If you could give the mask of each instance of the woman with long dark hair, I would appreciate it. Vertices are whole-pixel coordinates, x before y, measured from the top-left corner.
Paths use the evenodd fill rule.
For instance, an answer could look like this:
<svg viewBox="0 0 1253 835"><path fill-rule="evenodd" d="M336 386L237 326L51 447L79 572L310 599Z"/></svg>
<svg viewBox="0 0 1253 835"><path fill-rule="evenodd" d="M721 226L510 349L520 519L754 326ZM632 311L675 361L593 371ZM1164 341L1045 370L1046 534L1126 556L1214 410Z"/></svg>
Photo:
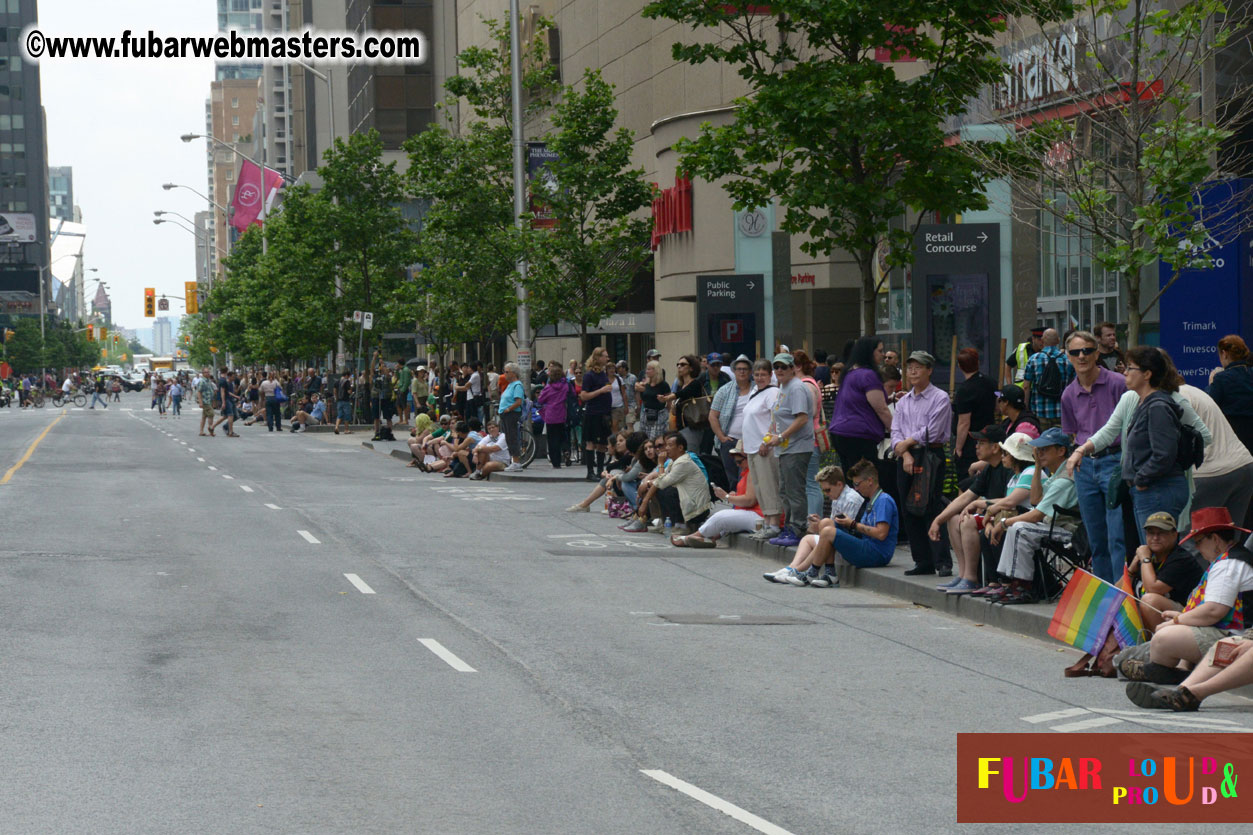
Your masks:
<svg viewBox="0 0 1253 835"><path fill-rule="evenodd" d="M1218 350L1221 367L1212 373L1208 393L1222 411L1239 439L1249 451L1253 451L1253 358L1244 340L1238 335L1228 335L1218 341Z"/></svg>
<svg viewBox="0 0 1253 835"><path fill-rule="evenodd" d="M892 415L887 406L884 385L877 369L883 359L883 342L877 336L864 336L854 343L835 401L829 430L833 444L843 466L846 470L862 459L878 462L877 448L891 428Z"/></svg>
<svg viewBox="0 0 1253 835"><path fill-rule="evenodd" d="M674 392L659 398L670 405L672 413L676 415L676 425L687 441L687 448L692 452L698 451L702 433L705 427L689 426L683 418L684 405L707 394L699 379L700 369L700 358L693 354L689 354L680 357L676 364L676 387Z"/></svg>

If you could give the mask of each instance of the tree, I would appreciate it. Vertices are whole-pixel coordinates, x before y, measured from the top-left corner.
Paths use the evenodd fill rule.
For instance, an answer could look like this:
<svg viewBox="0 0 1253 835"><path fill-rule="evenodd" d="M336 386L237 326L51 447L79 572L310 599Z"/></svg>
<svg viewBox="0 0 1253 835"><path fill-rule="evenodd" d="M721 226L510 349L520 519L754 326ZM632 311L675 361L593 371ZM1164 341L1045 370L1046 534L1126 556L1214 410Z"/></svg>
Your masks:
<svg viewBox="0 0 1253 835"><path fill-rule="evenodd" d="M1129 344L1139 344L1143 318L1184 269L1206 268L1212 264L1206 252L1216 239L1225 244L1238 235L1245 222L1217 227L1197 197L1202 182L1250 170L1249 156L1229 141L1249 123L1252 90L1243 81L1249 68L1249 33L1228 21L1226 6L1219 0L1185 0L1174 4L1151 0L1077 0L1081 10L1071 31L1061 33L1074 57L1068 83L1091 105L1065 117L1031 123L1024 119L1027 103L1004 95L991 103L992 119L1007 126L1030 124L1000 145L974 145L968 150L986 166L1015 181L1020 218L1038 224L1039 213L1059 219L1076 231L1088 254L1104 269L1122 277L1126 295ZM1216 69L1217 106L1205 106L1203 74ZM1171 264L1174 276L1158 289L1158 260ZM1243 209L1250 195L1234 188L1229 199ZM1213 214L1225 213L1229 207L1210 204ZM1055 44L1044 57L1057 64Z"/></svg>
<svg viewBox="0 0 1253 835"><path fill-rule="evenodd" d="M1029 16L1044 22L1063 19L1072 11L1069 0L773 0L764 15L760 4L738 6L717 0L654 0L645 7L644 17L669 19L699 31L697 41L673 46L675 59L696 65L715 60L735 68L748 85L748 95L737 100L734 120L725 126L703 125L698 137L677 143L681 169L713 181L729 178L724 186L738 209L761 207L776 199L784 209L783 230L804 236L800 249L813 256L828 255L836 248L849 252L861 271L862 331L873 333L876 289L872 268L877 248L886 241L890 264L909 264L919 215L911 227L892 227L911 212L934 211L946 214L985 208L984 171L976 159L947 144L946 120L963 112L982 87L999 81L1003 69L993 50L992 39L1005 29L1005 15ZM908 79L880 57L917 59L927 72Z"/></svg>
<svg viewBox="0 0 1253 835"><path fill-rule="evenodd" d="M128 343L128 349L130 354L153 354L154 352L150 349L142 344L138 339L131 339Z"/></svg>
<svg viewBox="0 0 1253 835"><path fill-rule="evenodd" d="M517 229L514 218L513 193L511 79L508 17L485 21L493 47L468 47L457 56L460 73L444 83L450 98L438 106L450 115L451 126L433 125L407 142L409 188L427 207L423 216L419 260L423 268L418 281L407 287L401 302L435 345L487 340L511 332L515 308L516 264L525 252L530 229ZM523 88L527 91L523 109L523 123L529 133L548 109L558 87L546 59L545 34L552 24L542 19L537 23L535 37L522 45Z"/></svg>
<svg viewBox="0 0 1253 835"><path fill-rule="evenodd" d="M614 106L614 90L596 70L585 70L581 90L567 86L552 115L552 132L547 137L548 150L556 155L547 168L553 185L538 197L551 211L554 227L535 237L527 282L539 317L555 322L564 320L577 323L584 342L588 327L613 311L620 297L630 289L637 266L647 258L649 220L639 214L651 199L651 187L645 182L643 169L630 167L634 138L629 128L613 129L619 113Z"/></svg>

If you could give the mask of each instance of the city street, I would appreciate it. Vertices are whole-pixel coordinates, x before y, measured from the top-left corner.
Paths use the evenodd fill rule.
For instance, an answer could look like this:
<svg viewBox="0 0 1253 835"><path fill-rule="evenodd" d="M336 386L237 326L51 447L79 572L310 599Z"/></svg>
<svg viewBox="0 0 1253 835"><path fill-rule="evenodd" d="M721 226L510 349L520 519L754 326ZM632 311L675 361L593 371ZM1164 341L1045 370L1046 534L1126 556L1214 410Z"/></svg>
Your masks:
<svg viewBox="0 0 1253 835"><path fill-rule="evenodd" d="M1253 730L1253 703L1236 695L1217 696L1197 714L1150 713L1131 706L1117 681L1062 678L1074 651L863 591L769 585L760 576L778 565L730 550L682 551L651 535L623 535L606 515L563 513L590 485L451 482L360 446L369 433L275 435L258 426L237 428L242 438L197 437L199 410L160 420L144 391L106 409L0 410L0 579L1 725L0 830L7 832L831 833L955 831L954 747L958 732Z"/></svg>

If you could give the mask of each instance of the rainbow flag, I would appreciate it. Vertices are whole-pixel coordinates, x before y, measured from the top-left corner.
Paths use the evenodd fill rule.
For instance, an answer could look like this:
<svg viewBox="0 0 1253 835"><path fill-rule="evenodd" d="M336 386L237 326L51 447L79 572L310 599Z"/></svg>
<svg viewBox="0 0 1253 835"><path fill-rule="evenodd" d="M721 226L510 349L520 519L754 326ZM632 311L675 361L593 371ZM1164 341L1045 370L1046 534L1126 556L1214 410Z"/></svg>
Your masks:
<svg viewBox="0 0 1253 835"><path fill-rule="evenodd" d="M1124 595L1119 589L1080 569L1075 569L1059 601L1048 629L1049 635L1089 653L1095 654L1101 649L1122 602Z"/></svg>
<svg viewBox="0 0 1253 835"><path fill-rule="evenodd" d="M1141 643L1144 626L1134 594L1134 588L1127 567L1124 565L1124 573L1116 587L1126 595L1116 612L1113 622L1114 633L1120 647L1124 647Z"/></svg>

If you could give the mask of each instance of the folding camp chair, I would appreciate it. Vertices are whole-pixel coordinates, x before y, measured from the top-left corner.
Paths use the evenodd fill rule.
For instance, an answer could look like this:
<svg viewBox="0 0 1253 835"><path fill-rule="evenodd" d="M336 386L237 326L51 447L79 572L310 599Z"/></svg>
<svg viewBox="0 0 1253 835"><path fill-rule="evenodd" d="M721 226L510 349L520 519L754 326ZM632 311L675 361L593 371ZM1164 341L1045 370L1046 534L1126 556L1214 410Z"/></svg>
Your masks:
<svg viewBox="0 0 1253 835"><path fill-rule="evenodd" d="M1053 601L1061 594L1075 569L1090 571L1091 552L1078 507L1070 508L1058 508L1051 521L1049 533L1034 553L1033 593L1038 601ZM1060 519L1075 520L1077 525L1069 540L1053 535Z"/></svg>

